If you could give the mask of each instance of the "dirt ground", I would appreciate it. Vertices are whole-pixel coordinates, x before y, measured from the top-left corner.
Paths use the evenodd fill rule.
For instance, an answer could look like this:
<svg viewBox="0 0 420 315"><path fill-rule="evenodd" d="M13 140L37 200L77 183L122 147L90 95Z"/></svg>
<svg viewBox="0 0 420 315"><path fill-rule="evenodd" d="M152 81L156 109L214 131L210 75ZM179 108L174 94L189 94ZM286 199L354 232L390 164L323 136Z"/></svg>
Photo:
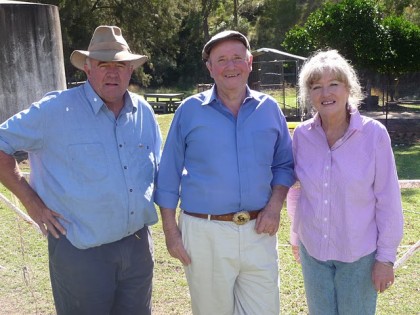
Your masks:
<svg viewBox="0 0 420 315"><path fill-rule="evenodd" d="M420 112L408 112L404 111L398 112L391 112L387 115L381 111L369 112L361 111L361 114L371 117L379 121L384 124L387 128L391 138L392 143L396 145L411 145L420 143Z"/></svg>
<svg viewBox="0 0 420 315"><path fill-rule="evenodd" d="M361 111L362 114L373 118L384 124L387 128L391 139L392 145L411 146L409 145L420 144L420 112L418 111L409 112L402 110L398 111L393 111L388 113L387 115L381 111L369 112L365 112ZM420 188L420 180L400 180L400 188Z"/></svg>
<svg viewBox="0 0 420 315"><path fill-rule="evenodd" d="M388 120L387 128L391 138L392 144L402 144L409 145L416 144L420 143L420 119L413 119L409 120L399 119ZM385 125L385 121L380 121L383 122Z"/></svg>

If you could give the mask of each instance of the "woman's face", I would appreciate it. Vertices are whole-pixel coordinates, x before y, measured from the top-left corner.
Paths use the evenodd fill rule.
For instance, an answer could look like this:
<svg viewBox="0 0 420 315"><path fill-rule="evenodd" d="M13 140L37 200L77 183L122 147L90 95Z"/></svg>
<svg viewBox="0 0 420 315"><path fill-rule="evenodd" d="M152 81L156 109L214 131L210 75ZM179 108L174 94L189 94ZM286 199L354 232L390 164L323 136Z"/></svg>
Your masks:
<svg viewBox="0 0 420 315"><path fill-rule="evenodd" d="M346 107L349 95L349 90L343 82L337 80L335 76L329 71L323 74L319 80L313 83L310 87L310 99L312 105L320 115L321 117L328 118L337 118L344 114L346 116Z"/></svg>

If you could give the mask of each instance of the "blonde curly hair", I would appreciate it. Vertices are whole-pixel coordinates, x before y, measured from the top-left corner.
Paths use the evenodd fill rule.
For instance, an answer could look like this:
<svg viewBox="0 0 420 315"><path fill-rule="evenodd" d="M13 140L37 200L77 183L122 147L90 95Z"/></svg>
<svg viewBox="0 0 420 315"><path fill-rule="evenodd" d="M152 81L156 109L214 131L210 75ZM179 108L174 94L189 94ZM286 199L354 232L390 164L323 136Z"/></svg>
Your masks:
<svg viewBox="0 0 420 315"><path fill-rule="evenodd" d="M347 107L350 112L358 108L361 102L365 98L356 72L350 63L336 50L332 50L318 51L306 60L300 71L299 78L299 100L301 107L302 113L313 113L315 110L311 104L309 94L312 84L320 80L324 73L329 72L335 77L335 79L345 84L349 92L349 97L347 103Z"/></svg>

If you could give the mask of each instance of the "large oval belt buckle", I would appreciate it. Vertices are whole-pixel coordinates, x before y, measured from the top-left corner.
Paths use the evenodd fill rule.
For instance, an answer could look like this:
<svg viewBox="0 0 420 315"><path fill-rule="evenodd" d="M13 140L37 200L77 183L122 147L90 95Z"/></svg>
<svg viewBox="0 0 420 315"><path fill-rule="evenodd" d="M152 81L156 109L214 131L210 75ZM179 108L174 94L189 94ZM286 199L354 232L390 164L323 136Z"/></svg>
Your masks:
<svg viewBox="0 0 420 315"><path fill-rule="evenodd" d="M246 223L250 220L250 215L248 211L241 211L236 213L235 213L233 217L233 222L237 224L238 225L242 225Z"/></svg>

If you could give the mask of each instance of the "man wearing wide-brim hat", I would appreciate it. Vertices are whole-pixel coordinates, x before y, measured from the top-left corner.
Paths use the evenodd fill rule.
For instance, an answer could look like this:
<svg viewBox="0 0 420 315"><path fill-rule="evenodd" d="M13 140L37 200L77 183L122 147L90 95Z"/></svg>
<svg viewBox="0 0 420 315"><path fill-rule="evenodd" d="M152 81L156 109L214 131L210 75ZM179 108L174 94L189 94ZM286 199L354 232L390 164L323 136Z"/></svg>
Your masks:
<svg viewBox="0 0 420 315"><path fill-rule="evenodd" d="M75 50L70 58L73 65L87 74L86 84L68 90L50 92L42 99L0 125L0 181L18 196L32 218L48 238L50 276L57 314L151 314L151 300L153 267L152 246L149 229L158 219L153 203L154 179L160 157L161 135L153 110L143 99L127 90L132 71L146 61L148 57L132 53L119 27L114 26L100 26L95 30L87 51ZM12 155L17 150L28 151L31 166L30 185L24 180Z"/></svg>

